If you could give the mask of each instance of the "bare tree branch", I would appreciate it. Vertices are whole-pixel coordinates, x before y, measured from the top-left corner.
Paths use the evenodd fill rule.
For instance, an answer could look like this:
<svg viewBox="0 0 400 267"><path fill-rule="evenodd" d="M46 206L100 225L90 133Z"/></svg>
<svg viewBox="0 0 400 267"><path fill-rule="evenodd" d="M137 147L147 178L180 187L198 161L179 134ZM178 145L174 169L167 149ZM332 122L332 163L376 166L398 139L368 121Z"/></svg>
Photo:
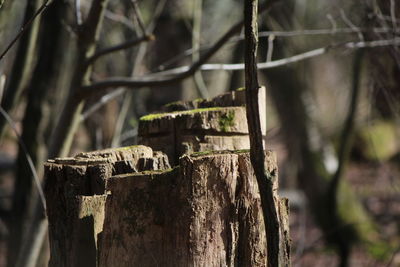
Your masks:
<svg viewBox="0 0 400 267"><path fill-rule="evenodd" d="M400 46L400 38L394 38L396 39L382 40L378 40L366 42L351 42L336 44L312 50L289 57L277 60L266 62L258 63L257 65L258 69L267 69L274 68L298 62L311 58L325 54L332 51L345 48L352 50L362 48L370 48L390 46ZM144 82L149 81L156 80L163 76L169 76L181 74L187 72L190 68L190 66L180 66L182 67L174 68L169 70L148 74L136 82ZM205 71L223 70L227 71L231 71L244 70L244 63L228 64L223 64L215 63L213 64L203 64L200 68L200 70Z"/></svg>
<svg viewBox="0 0 400 267"><path fill-rule="evenodd" d="M268 37L273 34L276 37L291 37L311 35L321 35L350 34L354 34L354 33L358 34L359 32L364 33L392 33L395 29L386 27L368 28L364 28L356 27L356 29L352 28L347 28L325 29L311 29L307 30L289 31L267 31L259 32L259 37ZM242 35L239 39L243 39Z"/></svg>
<svg viewBox="0 0 400 267"><path fill-rule="evenodd" d="M323 29L315 29L292 31L265 31L259 32L259 38L267 38L271 35L274 35L276 37L291 37L304 36L325 35L348 34L358 34L360 30L363 33L393 33L394 29L386 27L380 27L378 28L359 28L355 30L351 28L345 28ZM158 68L158 70L164 70L168 66L183 58L191 55L197 52L205 51L211 47L206 45L196 50L192 48L186 50L161 64ZM240 36L231 38L230 43L244 40L244 36L242 35ZM394 32L399 33L399 29Z"/></svg>
<svg viewBox="0 0 400 267"><path fill-rule="evenodd" d="M83 86L78 94L79 98L85 98L95 94L101 94L105 90L114 87L127 87L131 88L140 87L150 87L173 84L180 81L185 79L191 76L220 49L223 45L229 41L231 37L238 33L242 28L243 24L243 20L234 25L197 61L190 66L188 70L173 77L157 79L146 79L136 80L129 78L117 78L119 77L112 78L86 86ZM260 12L267 10L278 0L272 0L268 1L260 7Z"/></svg>
<svg viewBox="0 0 400 267"><path fill-rule="evenodd" d="M87 60L87 64L93 64L99 57L118 51L133 47L145 41L151 41L155 39L154 35L145 35L141 37L140 38L131 40L118 45L113 46L108 48L106 48L97 52L91 57Z"/></svg>
<svg viewBox="0 0 400 267"><path fill-rule="evenodd" d="M46 9L49 5L50 0L46 0L35 13L32 17L32 18L27 21L21 28L19 32L6 48L1 54L0 57L0 61L2 60L7 53L13 46L23 34L29 27L36 18Z"/></svg>

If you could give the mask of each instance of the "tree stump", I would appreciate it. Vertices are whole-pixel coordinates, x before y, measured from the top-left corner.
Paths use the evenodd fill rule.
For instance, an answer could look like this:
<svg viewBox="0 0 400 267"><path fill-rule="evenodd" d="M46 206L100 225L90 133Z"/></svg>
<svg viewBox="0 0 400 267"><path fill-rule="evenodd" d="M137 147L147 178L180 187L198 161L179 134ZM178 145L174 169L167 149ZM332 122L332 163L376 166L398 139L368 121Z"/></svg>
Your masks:
<svg viewBox="0 0 400 267"><path fill-rule="evenodd" d="M140 121L140 141L152 147L141 145L79 154L73 158L60 158L48 161L45 165L46 184L45 189L51 250L50 267L62 267L83 266L87 267L134 266L267 266L266 251L267 246L258 186L250 160L248 136L244 106L234 106L209 108L203 107L191 110L152 115ZM267 150L265 160L266 171L274 176L274 201L279 213L285 241L288 235L288 202L277 195L277 168L275 154ZM220 102L232 104L235 93L218 98ZM283 250L288 251L290 245L285 243Z"/></svg>
<svg viewBox="0 0 400 267"><path fill-rule="evenodd" d="M49 233L51 256L49 266L96 266L98 234L102 231L104 216L104 205L107 197L106 186L107 179L112 176L124 173L136 172L148 170L166 169L170 167L166 156L158 152L154 154L151 148L142 146L129 147L99 151L88 153L82 153L73 158L60 158L48 161L45 165L45 174L46 180L45 191L49 224Z"/></svg>

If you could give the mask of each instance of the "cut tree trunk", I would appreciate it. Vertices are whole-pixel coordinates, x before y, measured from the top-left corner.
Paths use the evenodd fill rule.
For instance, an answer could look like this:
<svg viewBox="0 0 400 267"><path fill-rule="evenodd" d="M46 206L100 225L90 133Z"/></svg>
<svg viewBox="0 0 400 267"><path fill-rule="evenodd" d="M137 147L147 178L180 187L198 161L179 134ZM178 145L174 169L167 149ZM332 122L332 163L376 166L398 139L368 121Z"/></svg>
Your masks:
<svg viewBox="0 0 400 267"><path fill-rule="evenodd" d="M265 233L258 189L248 152L239 151L201 152L181 157L177 167L168 170L165 156L157 152L153 158L153 152L149 147L140 146L110 150L105 153L79 155L75 158L57 159L46 164L46 173L48 181L46 188L49 221L51 252L50 266L267 266ZM288 234L288 210L287 201L278 197L275 184L275 200L280 212L286 234ZM266 152L266 166L271 173L277 174L276 160L273 152ZM144 171L146 166L155 169Z"/></svg>
<svg viewBox="0 0 400 267"><path fill-rule="evenodd" d="M148 168L153 170L170 168L165 156L160 153L154 153L150 148L142 146L135 146L111 150L106 150L89 153L82 153L73 158L67 158L50 160L45 165L46 184L45 188L49 226L49 234L51 254L49 266L96 266L97 235L101 232L104 218L104 205L107 194L105 189L107 177L124 173L143 171Z"/></svg>
<svg viewBox="0 0 400 267"><path fill-rule="evenodd" d="M51 251L50 266L239 266L267 266L267 243L259 190L250 160L247 124L245 117L245 106L233 106L231 101L227 106L210 108L199 107L193 110L150 115L141 119L139 128L142 143L149 144L151 148L143 145L78 154L75 158L57 158L46 163L45 172L47 183L45 188ZM269 151L265 153L265 170L273 176L273 203L277 208L284 240L288 240L288 204L286 199L279 199L277 192L277 169L274 153ZM282 248L288 256L289 243L284 243ZM169 157L173 164L170 168Z"/></svg>

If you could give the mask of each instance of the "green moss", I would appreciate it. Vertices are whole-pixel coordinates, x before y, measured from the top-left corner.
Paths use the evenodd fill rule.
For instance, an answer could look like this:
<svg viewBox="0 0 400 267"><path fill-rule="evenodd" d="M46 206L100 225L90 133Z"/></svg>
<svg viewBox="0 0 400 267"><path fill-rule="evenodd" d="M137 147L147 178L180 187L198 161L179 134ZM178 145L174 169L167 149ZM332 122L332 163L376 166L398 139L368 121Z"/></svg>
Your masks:
<svg viewBox="0 0 400 267"><path fill-rule="evenodd" d="M166 116L174 114L179 115L183 115L197 113L209 111L216 111L224 109L223 107L212 107L208 108L200 108L191 110L183 111L179 111L163 113L159 113L146 115L140 118L140 121L151 121L153 120L162 118Z"/></svg>
<svg viewBox="0 0 400 267"><path fill-rule="evenodd" d="M247 149L243 149L239 150L209 150L205 151L195 152L189 155L192 157L197 157L210 155L225 154L236 154L247 153L251 150Z"/></svg>
<svg viewBox="0 0 400 267"><path fill-rule="evenodd" d="M171 113L157 113L155 114L151 114L143 116L138 120L143 121L153 121L153 120L161 118L168 115L169 114Z"/></svg>
<svg viewBox="0 0 400 267"><path fill-rule="evenodd" d="M173 101L175 102L170 102L170 103L163 105L166 107L172 107L178 105L180 105L185 104L181 101Z"/></svg>
<svg viewBox="0 0 400 267"><path fill-rule="evenodd" d="M338 212L341 219L348 225L358 225L354 229L356 236L353 238L356 240L360 240L365 242L372 241L377 241L378 237L373 235L377 232L376 227L365 212L365 211L361 203L357 201L357 197L353 194L351 189L347 183L342 182L339 186L338 196L337 198Z"/></svg>
<svg viewBox="0 0 400 267"><path fill-rule="evenodd" d="M208 108L201 108L179 112L180 113L183 115L186 114L190 114L203 112L210 111L217 111L222 110L225 108L223 107L210 107Z"/></svg>
<svg viewBox="0 0 400 267"><path fill-rule="evenodd" d="M367 250L371 256L372 256L376 259L383 261L387 261L394 252L394 248L384 242L372 242L368 244L367 245Z"/></svg>
<svg viewBox="0 0 400 267"><path fill-rule="evenodd" d="M227 113L222 115L219 120L219 125L222 131L224 132L228 132L230 129L230 127L234 126L234 122L235 114L233 111L228 111Z"/></svg>
<svg viewBox="0 0 400 267"><path fill-rule="evenodd" d="M193 103L200 103L206 101L206 100L202 98L198 98L194 100L193 99Z"/></svg>
<svg viewBox="0 0 400 267"><path fill-rule="evenodd" d="M206 151L195 152L191 154L190 155L190 156L195 157L203 156L208 155L214 154L217 151L208 150Z"/></svg>

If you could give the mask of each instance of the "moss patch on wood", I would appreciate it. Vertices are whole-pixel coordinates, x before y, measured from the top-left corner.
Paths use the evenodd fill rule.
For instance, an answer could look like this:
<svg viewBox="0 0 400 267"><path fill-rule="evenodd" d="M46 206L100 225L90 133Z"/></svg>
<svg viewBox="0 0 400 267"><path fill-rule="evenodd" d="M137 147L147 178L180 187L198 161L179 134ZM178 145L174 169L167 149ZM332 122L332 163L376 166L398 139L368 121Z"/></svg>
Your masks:
<svg viewBox="0 0 400 267"><path fill-rule="evenodd" d="M243 149L239 150L217 150L219 151L214 150L210 150L198 152L195 152L189 155L191 157L197 157L213 155L224 154L237 154L248 153L251 151L248 149Z"/></svg>
<svg viewBox="0 0 400 267"><path fill-rule="evenodd" d="M224 107L211 107L209 108L201 108L190 110L184 111L180 111L163 113L159 113L146 115L140 118L140 121L152 121L156 119L158 119L171 115L177 115L175 116L190 114L198 113L202 112L213 111L218 111L224 109Z"/></svg>
<svg viewBox="0 0 400 267"><path fill-rule="evenodd" d="M230 128L235 124L234 120L235 118L235 114L233 111L229 111L225 114L221 115L220 119L219 120L219 125L221 129L221 131L226 132L230 131Z"/></svg>

